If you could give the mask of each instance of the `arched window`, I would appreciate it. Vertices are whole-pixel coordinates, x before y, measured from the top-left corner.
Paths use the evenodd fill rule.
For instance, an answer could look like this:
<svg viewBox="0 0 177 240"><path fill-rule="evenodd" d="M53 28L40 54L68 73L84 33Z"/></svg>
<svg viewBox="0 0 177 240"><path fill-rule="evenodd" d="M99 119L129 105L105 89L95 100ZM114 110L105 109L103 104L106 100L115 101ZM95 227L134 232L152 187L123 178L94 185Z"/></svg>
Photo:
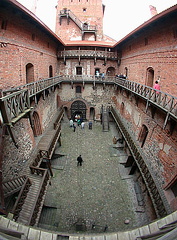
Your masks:
<svg viewBox="0 0 177 240"><path fill-rule="evenodd" d="M153 87L154 77L154 69L151 67L147 69L147 74L146 85L150 87Z"/></svg>
<svg viewBox="0 0 177 240"><path fill-rule="evenodd" d="M49 78L53 77L53 69L51 65L49 67Z"/></svg>
<svg viewBox="0 0 177 240"><path fill-rule="evenodd" d="M35 111L34 110L32 119L33 121L33 130L34 136L38 136L42 134L42 131L39 117L38 113Z"/></svg>
<svg viewBox="0 0 177 240"><path fill-rule="evenodd" d="M34 68L33 64L29 63L26 65L26 83L29 83L34 82Z"/></svg>
<svg viewBox="0 0 177 240"><path fill-rule="evenodd" d="M109 67L107 70L107 71L106 75L109 76L115 76L115 68L113 67Z"/></svg>
<svg viewBox="0 0 177 240"><path fill-rule="evenodd" d="M147 137L149 131L148 130L147 126L146 125L142 125L142 126L139 136L139 142L141 143L141 147L143 147Z"/></svg>

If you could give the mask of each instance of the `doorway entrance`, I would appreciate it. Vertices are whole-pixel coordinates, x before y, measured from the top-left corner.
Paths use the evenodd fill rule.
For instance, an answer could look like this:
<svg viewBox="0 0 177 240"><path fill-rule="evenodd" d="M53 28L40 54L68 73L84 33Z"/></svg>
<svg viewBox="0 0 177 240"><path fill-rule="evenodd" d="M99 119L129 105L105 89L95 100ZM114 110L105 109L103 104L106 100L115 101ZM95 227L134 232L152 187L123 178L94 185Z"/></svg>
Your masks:
<svg viewBox="0 0 177 240"><path fill-rule="evenodd" d="M74 102L73 102L71 106L71 117L74 121L76 115L78 115L84 120L86 120L86 104L82 101L78 100Z"/></svg>

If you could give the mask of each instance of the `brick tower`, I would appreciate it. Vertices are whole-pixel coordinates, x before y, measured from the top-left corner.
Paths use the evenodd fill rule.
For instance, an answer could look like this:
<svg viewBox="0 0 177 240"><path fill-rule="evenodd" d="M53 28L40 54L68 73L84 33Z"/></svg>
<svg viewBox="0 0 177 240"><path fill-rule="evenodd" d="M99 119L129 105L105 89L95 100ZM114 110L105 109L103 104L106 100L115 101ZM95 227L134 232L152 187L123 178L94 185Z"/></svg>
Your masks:
<svg viewBox="0 0 177 240"><path fill-rule="evenodd" d="M56 15L56 26L55 30L56 34L66 41L76 41L83 40L96 41L100 41L104 39L103 32L103 23L104 9L104 5L102 4L102 0L58 0Z"/></svg>

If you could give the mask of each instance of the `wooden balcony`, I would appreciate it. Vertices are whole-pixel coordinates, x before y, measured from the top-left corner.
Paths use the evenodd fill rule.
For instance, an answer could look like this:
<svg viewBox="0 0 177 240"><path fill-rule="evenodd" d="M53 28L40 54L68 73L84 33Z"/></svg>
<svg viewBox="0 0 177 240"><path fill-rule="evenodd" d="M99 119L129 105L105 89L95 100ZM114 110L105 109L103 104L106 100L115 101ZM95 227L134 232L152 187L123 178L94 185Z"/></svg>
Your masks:
<svg viewBox="0 0 177 240"><path fill-rule="evenodd" d="M106 61L109 60L118 61L118 56L117 52L112 52L105 50L106 51L101 51L94 49L96 50L83 50L77 49L79 50L69 50L59 51L57 55L58 59L63 59L65 63L66 59L70 59L74 58L79 60L83 58L84 59L94 59L95 63L97 61L95 60L101 59Z"/></svg>

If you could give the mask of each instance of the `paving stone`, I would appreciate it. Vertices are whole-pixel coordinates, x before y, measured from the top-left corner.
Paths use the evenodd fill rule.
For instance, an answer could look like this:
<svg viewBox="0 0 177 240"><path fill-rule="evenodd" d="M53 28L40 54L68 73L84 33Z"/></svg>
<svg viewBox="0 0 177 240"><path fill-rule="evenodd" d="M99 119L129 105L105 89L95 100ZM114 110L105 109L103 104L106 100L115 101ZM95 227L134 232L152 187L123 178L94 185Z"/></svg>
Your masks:
<svg viewBox="0 0 177 240"><path fill-rule="evenodd" d="M89 233L103 232L105 227L108 226L107 232L124 231L134 228L146 221L146 214L141 212L136 212L138 206L133 185L133 178L121 178L120 170L120 165L125 169L119 162L125 154L122 149L113 148L112 140L114 136L119 137L114 124L110 124L110 132L103 132L101 124L94 121L92 130L88 130L88 123L83 130L78 126L75 133L69 126L69 121L65 119L62 123L61 146L56 149L54 153L65 155L52 163L54 176L51 181L46 197L46 202L52 206L57 208L55 219L52 220L57 227L57 231L64 232L77 232L77 224L79 219L83 219L85 231ZM77 157L81 154L84 161L82 166L77 166ZM116 152L116 156L110 155L110 147ZM63 166L62 171L56 168L56 166ZM123 223L127 219L131 220L129 224ZM95 224L95 228L91 227Z"/></svg>

